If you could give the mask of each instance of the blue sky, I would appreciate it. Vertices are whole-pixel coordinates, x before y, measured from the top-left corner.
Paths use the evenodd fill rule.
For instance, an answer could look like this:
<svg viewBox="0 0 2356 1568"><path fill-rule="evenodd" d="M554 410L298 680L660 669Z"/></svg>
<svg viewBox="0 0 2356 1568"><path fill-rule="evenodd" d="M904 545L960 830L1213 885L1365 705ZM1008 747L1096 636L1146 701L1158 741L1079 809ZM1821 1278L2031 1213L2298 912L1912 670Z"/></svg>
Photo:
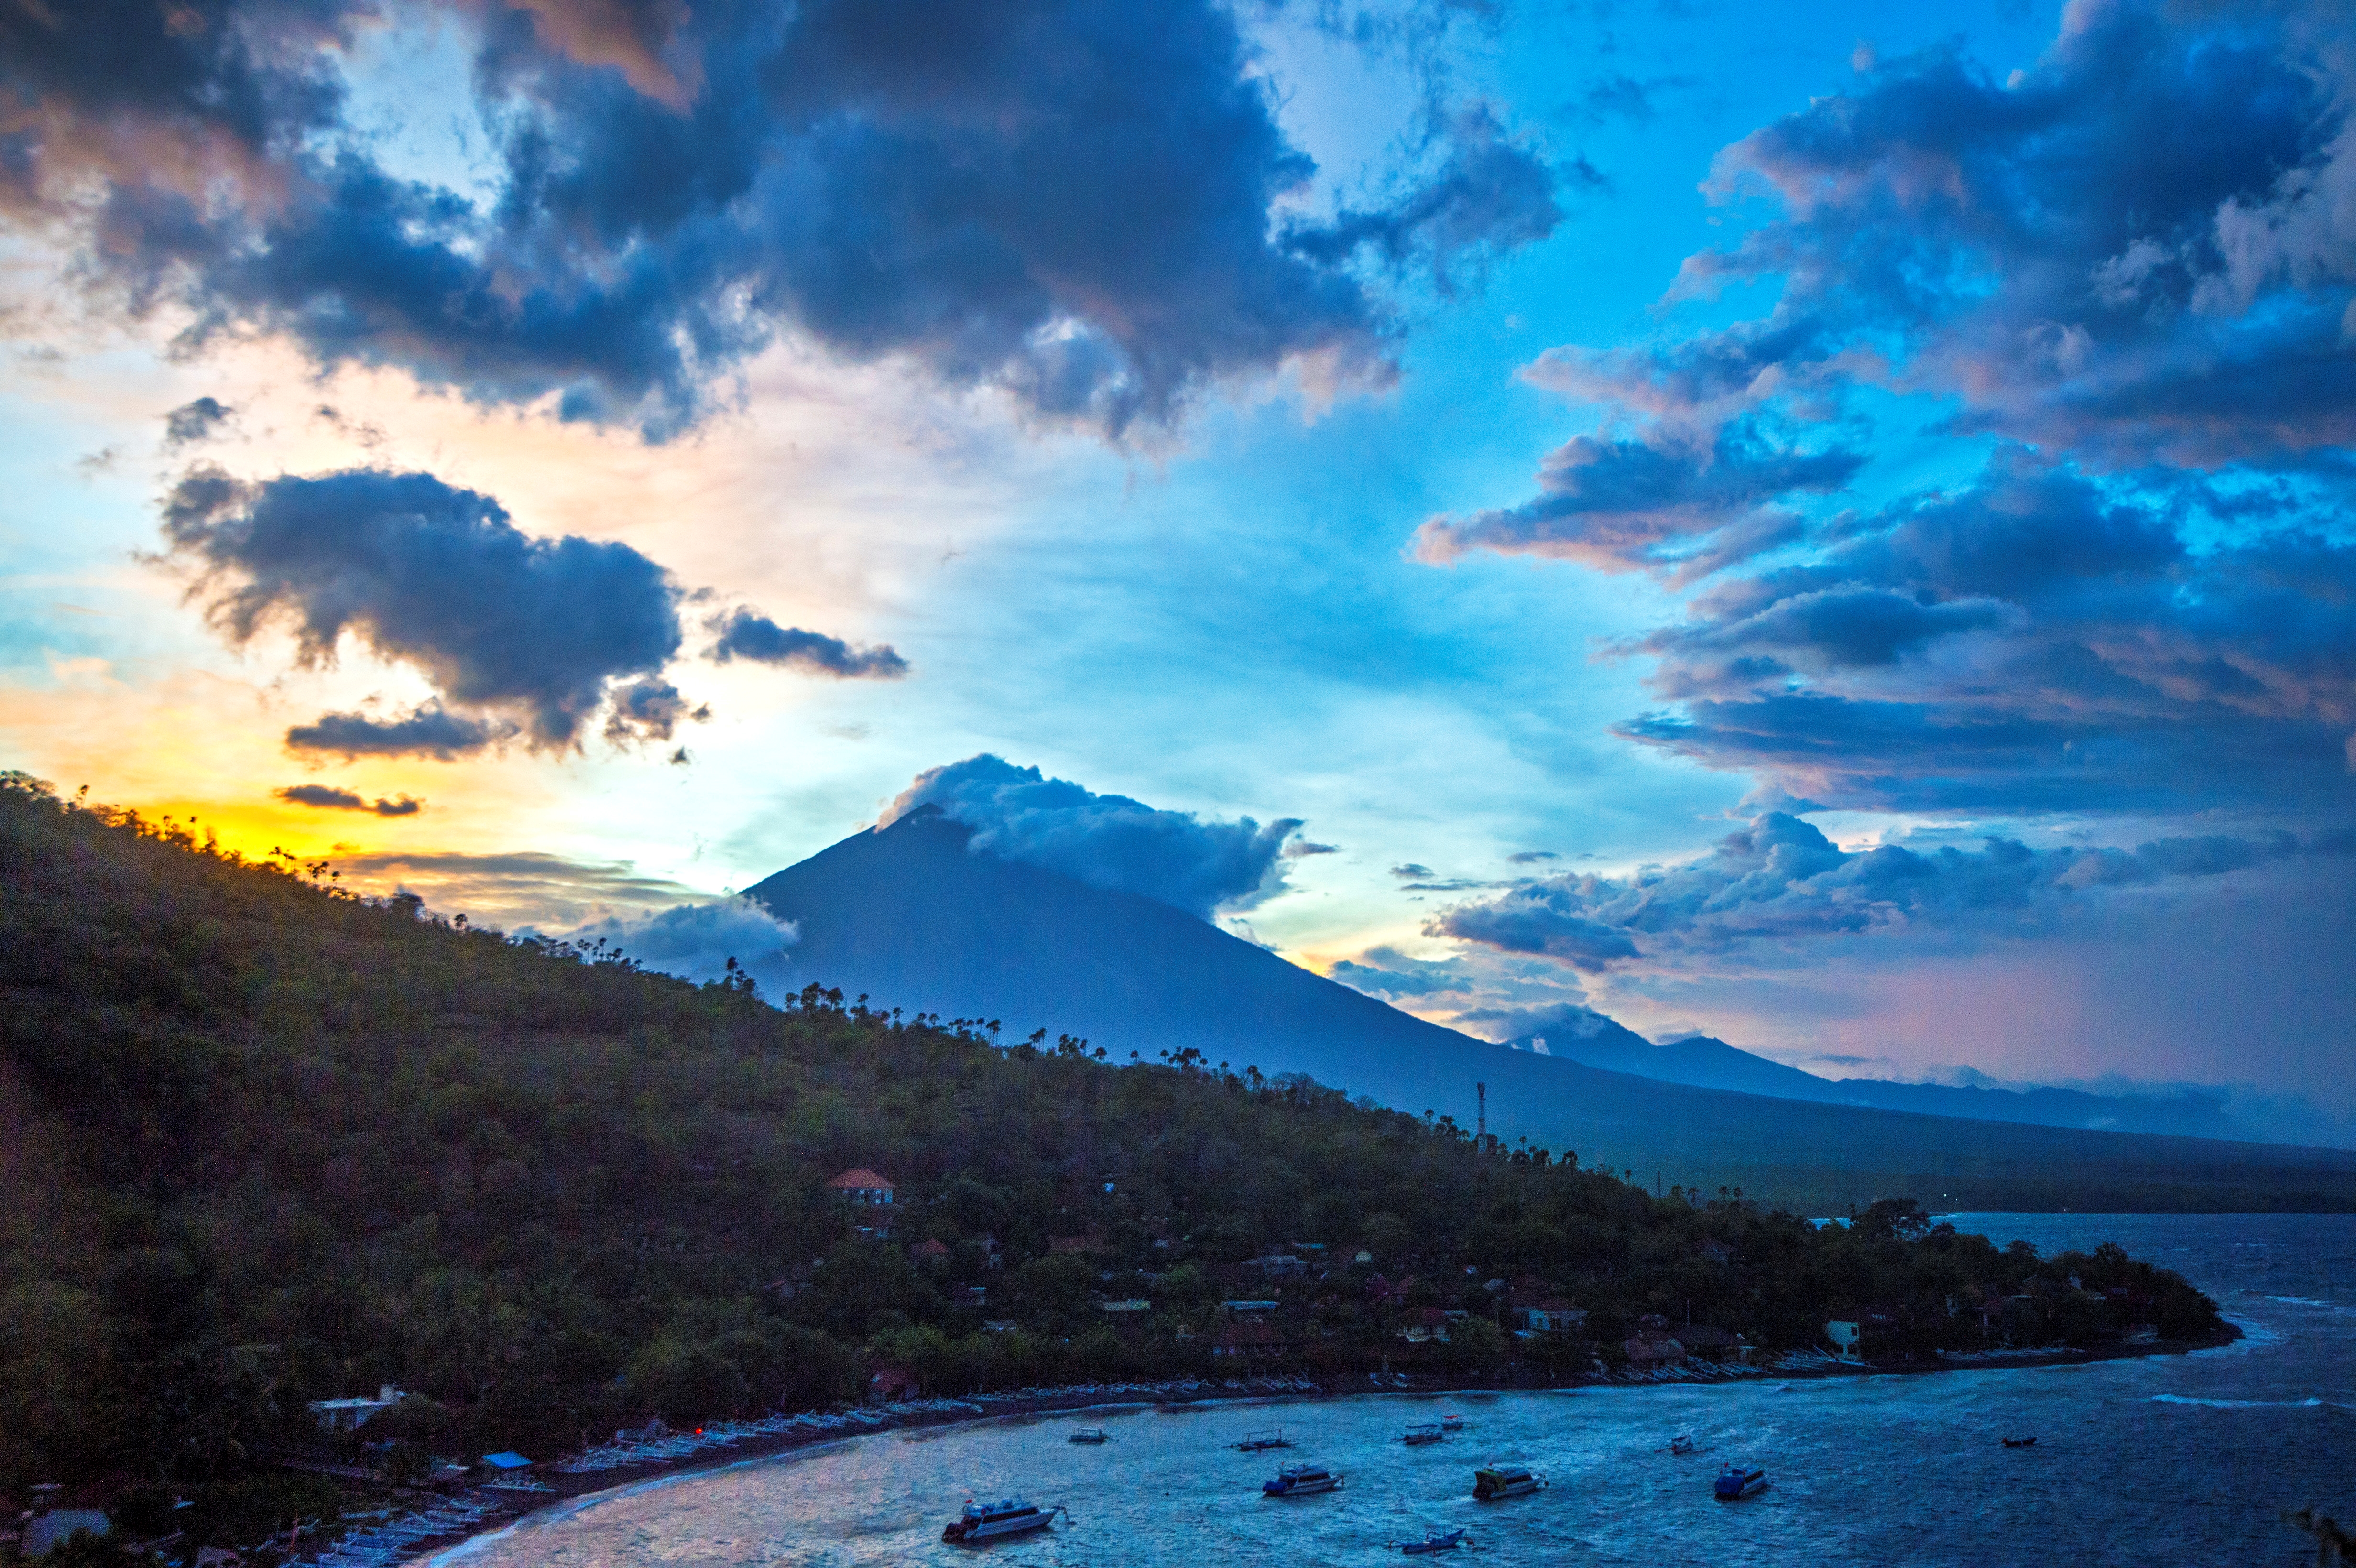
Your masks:
<svg viewBox="0 0 2356 1568"><path fill-rule="evenodd" d="M1232 928L1421 1012L1500 1037L1591 1006L1659 1038L1697 1029L1833 1073L2217 1083L2356 1114L2348 872L2356 823L2356 558L2346 528L2356 208L2346 22L2308 8L1118 5L440 4L337 0L119 1L0 25L13 119L0 128L0 741L9 765L150 811L195 816L251 853L283 845L498 923L602 930L749 883L922 795L991 820L1000 848L1205 907ZM1041 795L1016 773L920 774L984 754L1079 787Z"/></svg>

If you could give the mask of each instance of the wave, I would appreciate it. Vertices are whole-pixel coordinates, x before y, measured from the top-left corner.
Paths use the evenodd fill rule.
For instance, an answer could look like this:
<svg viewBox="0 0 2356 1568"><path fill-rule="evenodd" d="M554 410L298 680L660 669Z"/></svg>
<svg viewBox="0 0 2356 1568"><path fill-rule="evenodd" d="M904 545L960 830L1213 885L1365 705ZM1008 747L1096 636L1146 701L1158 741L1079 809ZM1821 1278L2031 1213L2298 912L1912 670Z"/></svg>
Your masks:
<svg viewBox="0 0 2356 1568"><path fill-rule="evenodd" d="M2162 1393L2149 1396L2149 1402L2223 1409L2286 1408L2299 1409L2325 1407L2342 1410L2356 1410L2356 1406L2351 1406L2312 1396L2300 1400L2273 1401L2212 1398Z"/></svg>

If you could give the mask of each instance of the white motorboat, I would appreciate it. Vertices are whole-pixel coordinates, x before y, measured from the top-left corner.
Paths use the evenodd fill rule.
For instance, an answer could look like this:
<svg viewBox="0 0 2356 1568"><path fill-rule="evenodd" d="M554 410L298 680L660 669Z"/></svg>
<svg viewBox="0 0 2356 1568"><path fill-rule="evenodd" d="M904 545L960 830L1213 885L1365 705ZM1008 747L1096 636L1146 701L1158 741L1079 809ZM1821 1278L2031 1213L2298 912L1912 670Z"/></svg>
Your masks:
<svg viewBox="0 0 2356 1568"><path fill-rule="evenodd" d="M1043 1509L1021 1499L1007 1499L985 1505L969 1499L959 1518L945 1527L941 1539L946 1542L969 1545L1031 1532L1046 1528L1058 1512L1069 1514L1060 1504Z"/></svg>
<svg viewBox="0 0 2356 1568"><path fill-rule="evenodd" d="M1474 1494L1475 1500L1489 1501L1526 1495L1543 1488L1547 1483L1526 1467L1518 1466L1497 1465L1476 1471Z"/></svg>
<svg viewBox="0 0 2356 1568"><path fill-rule="evenodd" d="M1344 1477L1320 1466L1296 1465L1283 1467L1277 1477L1263 1484L1263 1493L1269 1497L1283 1498L1304 1496L1332 1491L1342 1487Z"/></svg>

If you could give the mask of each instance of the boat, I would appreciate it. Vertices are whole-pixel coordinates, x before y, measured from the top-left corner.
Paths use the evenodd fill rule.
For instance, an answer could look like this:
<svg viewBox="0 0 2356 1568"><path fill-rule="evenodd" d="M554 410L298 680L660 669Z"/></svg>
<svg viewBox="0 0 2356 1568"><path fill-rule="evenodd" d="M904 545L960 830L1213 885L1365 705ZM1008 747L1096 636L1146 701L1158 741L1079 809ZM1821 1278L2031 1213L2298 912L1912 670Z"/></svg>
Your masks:
<svg viewBox="0 0 2356 1568"><path fill-rule="evenodd" d="M1440 1423L1444 1432L1451 1434L1461 1433L1464 1427L1464 1419L1462 1414L1455 1413L1448 1413L1443 1414Z"/></svg>
<svg viewBox="0 0 2356 1568"><path fill-rule="evenodd" d="M1230 1445L1238 1452L1253 1453L1291 1447L1292 1444L1283 1436L1280 1428L1273 1433L1251 1435Z"/></svg>
<svg viewBox="0 0 2356 1568"><path fill-rule="evenodd" d="M969 1545L1032 1532L1047 1527L1056 1513L1069 1514L1060 1504L1043 1510L1022 1499L1007 1499L985 1505L968 1499L959 1519L945 1527L941 1539L946 1542Z"/></svg>
<svg viewBox="0 0 2356 1568"><path fill-rule="evenodd" d="M1729 1464L1714 1482L1714 1494L1719 1500L1737 1500L1748 1498L1765 1488L1768 1482L1764 1469Z"/></svg>
<svg viewBox="0 0 2356 1568"><path fill-rule="evenodd" d="M1667 1450L1673 1455L1688 1455L1695 1452L1696 1446L1694 1440L1689 1435L1680 1435L1672 1438Z"/></svg>
<svg viewBox="0 0 2356 1568"><path fill-rule="evenodd" d="M1320 1466L1305 1465L1285 1466L1276 1477L1263 1484L1263 1493L1269 1497L1284 1498L1312 1495L1332 1491L1343 1486L1344 1477Z"/></svg>
<svg viewBox="0 0 2356 1568"><path fill-rule="evenodd" d="M1419 1541L1398 1543L1403 1552L1409 1555L1425 1554L1451 1551L1471 1545L1466 1531L1461 1528L1444 1534L1434 1533Z"/></svg>
<svg viewBox="0 0 2356 1568"><path fill-rule="evenodd" d="M2039 1439L2034 1435L2019 1438L2005 1437L2001 1439L2003 1445L2008 1448L2025 1447L2034 1445Z"/></svg>
<svg viewBox="0 0 2356 1568"><path fill-rule="evenodd" d="M1444 1439L1445 1433L1440 1422L1415 1424L1408 1427L1401 1439L1408 1445L1421 1445L1439 1443Z"/></svg>
<svg viewBox="0 0 2356 1568"><path fill-rule="evenodd" d="M1101 1426L1085 1426L1075 1429L1067 1437L1067 1441L1074 1444L1097 1445L1108 1442L1109 1435Z"/></svg>
<svg viewBox="0 0 2356 1568"><path fill-rule="evenodd" d="M1526 1495L1543 1488L1547 1483L1526 1467L1502 1465L1485 1467L1476 1471L1474 1495L1475 1500L1489 1501Z"/></svg>

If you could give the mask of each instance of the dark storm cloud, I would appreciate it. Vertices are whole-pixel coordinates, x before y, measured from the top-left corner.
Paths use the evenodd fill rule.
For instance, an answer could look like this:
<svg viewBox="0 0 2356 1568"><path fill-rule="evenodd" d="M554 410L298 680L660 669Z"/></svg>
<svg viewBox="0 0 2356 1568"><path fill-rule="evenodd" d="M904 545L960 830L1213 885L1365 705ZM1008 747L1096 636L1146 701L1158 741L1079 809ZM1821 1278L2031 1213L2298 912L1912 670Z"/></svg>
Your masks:
<svg viewBox="0 0 2356 1568"><path fill-rule="evenodd" d="M711 715L709 706L691 703L672 683L656 677L644 677L612 689L605 738L617 744L670 741L679 723L707 721Z"/></svg>
<svg viewBox="0 0 2356 1568"><path fill-rule="evenodd" d="M844 678L899 678L909 672L905 660L888 645L857 648L839 638L819 633L782 626L755 610L740 607L725 614L710 618L705 626L717 636L709 656L714 662L725 664L738 658Z"/></svg>
<svg viewBox="0 0 2356 1568"><path fill-rule="evenodd" d="M368 0L159 5L106 0L86 6L11 7L0 20L0 81L15 107L0 127L0 164L14 206L87 219L87 264L138 311L176 300L192 313L187 342L258 329L288 334L322 365L393 365L482 402L553 400L563 417L633 423L658 439L696 420L717 377L787 328L851 359L904 358L948 386L1001 388L1038 415L1121 431L1170 419L1206 383L1313 359L1328 379L1387 379L1394 315L1352 266L1362 251L1449 280L1452 266L1540 238L1555 226L1554 175L1477 108L1457 116L1439 171L1387 206L1321 229L1280 230L1270 215L1314 170L1278 129L1270 91L1227 9L1208 0L1141 6L1113 0L806 0L449 2L477 27L476 94L495 137L497 194L485 200L388 173L345 120L335 65L347 33L375 17Z"/></svg>
<svg viewBox="0 0 2356 1568"><path fill-rule="evenodd" d="M290 735L290 744L354 753L402 748L448 754L489 743L500 721L511 720L532 748L569 747L616 683L657 673L681 644L678 590L662 568L627 546L570 537L543 540L522 534L493 499L423 474L358 470L247 484L211 469L185 475L166 500L166 533L176 553L203 571L197 589L215 624L234 642L245 643L267 624L292 629L305 664L328 663L347 633L382 659L410 664L432 680L441 699L476 716L464 719L435 707L389 725L343 714ZM641 682L627 688L655 720L659 698Z"/></svg>
<svg viewBox="0 0 2356 1568"><path fill-rule="evenodd" d="M1770 503L1799 492L1822 493L1844 487L1864 462L1861 454L1845 450L1803 453L1776 446L1743 422L1730 423L1703 441L1657 433L1644 440L1578 436L1547 456L1539 476L1541 496L1515 507L1427 521L1415 537L1416 554L1428 562L1447 562L1477 549L1573 559L1608 570L1680 566L1697 554L1708 555L1711 570L1797 537L1797 520L1758 511ZM1695 542L1715 534L1715 546Z"/></svg>
<svg viewBox="0 0 2356 1568"><path fill-rule="evenodd" d="M1968 485L1841 520L1807 560L1722 582L1694 602L1688 619L1629 645L1656 660L1651 682L1684 709L1633 721L1622 732L1715 765L1757 772L1816 801L1845 806L2047 810L2062 805L2199 808L2293 804L2356 812L2348 746L2356 731L2356 552L2334 528L2330 505L2285 510L2250 528L2233 495L2210 507L2211 487L2179 484L2159 493L2111 485L2010 452Z"/></svg>
<svg viewBox="0 0 2356 1568"><path fill-rule="evenodd" d="M149 0L78 0L72 5L13 4L0 9L0 210L51 216L72 199L76 185L94 178L145 187L196 192L222 178L259 181L305 137L332 128L341 101L329 54L375 6L337 0L192 0L167 5Z"/></svg>
<svg viewBox="0 0 2356 1568"><path fill-rule="evenodd" d="M483 752L514 738L519 731L514 723L487 721L448 712L438 704L428 702L403 718L387 720L359 713L327 713L312 724L291 727L284 742L293 751L342 755L348 760L361 756L424 755L445 761Z"/></svg>
<svg viewBox="0 0 2356 1568"><path fill-rule="evenodd" d="M1768 812L1694 863L1620 879L1569 875L1526 883L1491 899L1462 905L1435 916L1426 930L1510 953L1543 955L1591 973L1625 961L1831 936L1973 923L2000 930L2040 906L2099 899L2105 891L2214 878L2300 857L2343 857L2356 850L2356 835L2185 837L2157 840L2134 848L2034 848L2017 841L1992 837L1977 851L1944 847L1925 854L1897 845L1845 852L1807 821Z"/></svg>
<svg viewBox="0 0 2356 1568"><path fill-rule="evenodd" d="M212 397L204 395L166 413L165 444L167 450L174 451L210 438L230 420L235 411Z"/></svg>
<svg viewBox="0 0 2356 1568"><path fill-rule="evenodd" d="M1687 258L1671 300L1759 283L1779 291L1768 314L1628 348L1552 350L1526 377L1604 411L1604 432L1575 438L1547 459L1537 496L1515 507L1425 523L1418 552L1440 562L1476 549L1564 556L1603 570L1646 569L1676 587L1706 583L1676 622L1616 647L1645 660L1665 709L1622 724L1621 734L1842 809L2308 813L2356 820L2356 550L2343 521L2356 493L2341 447L2356 436L2356 33L2344 8L2220 8L2079 0L2040 60L2000 80L1952 43L1866 66L1855 89L1815 100L1722 152L1712 188L1769 201L1735 244ZM2001 437L1977 478L1835 516L1825 499L1857 479L1877 399L1860 388L1935 398L1949 432ZM1510 901L1484 919L1537 918Z"/></svg>
<svg viewBox="0 0 2356 1568"><path fill-rule="evenodd" d="M1784 211L1731 249L1689 258L1678 292L1706 293L1731 282L1780 278L1783 295L1772 316L1633 354L1566 357L1639 405L1683 408L1868 374L1960 398L1965 425L2068 447L2087 462L2220 464L2341 444L2356 435L2356 366L2344 352L2343 322L2356 290L2356 143L2348 120L2356 68L2344 13L2176 8L2106 1L2068 7L2058 39L2037 65L2001 82L1949 44L1878 65L1855 91L1821 98L1721 154L1713 184L1721 193L1772 192Z"/></svg>
<svg viewBox="0 0 2356 1568"><path fill-rule="evenodd" d="M1297 819L1205 821L1192 814L1157 809L1128 797L1106 795L985 754L925 772L897 797L878 822L883 827L930 805L973 829L971 850L1042 867L1103 888L1140 893L1207 919L1216 911L1248 908L1282 888L1284 847L1301 825Z"/></svg>
<svg viewBox="0 0 2356 1568"><path fill-rule="evenodd" d="M415 815L423 809L424 803L406 795L390 798L379 797L371 804L367 798L354 792L327 785L305 784L281 788L273 793L276 798L289 803L319 808L369 812L380 816L393 817Z"/></svg>

